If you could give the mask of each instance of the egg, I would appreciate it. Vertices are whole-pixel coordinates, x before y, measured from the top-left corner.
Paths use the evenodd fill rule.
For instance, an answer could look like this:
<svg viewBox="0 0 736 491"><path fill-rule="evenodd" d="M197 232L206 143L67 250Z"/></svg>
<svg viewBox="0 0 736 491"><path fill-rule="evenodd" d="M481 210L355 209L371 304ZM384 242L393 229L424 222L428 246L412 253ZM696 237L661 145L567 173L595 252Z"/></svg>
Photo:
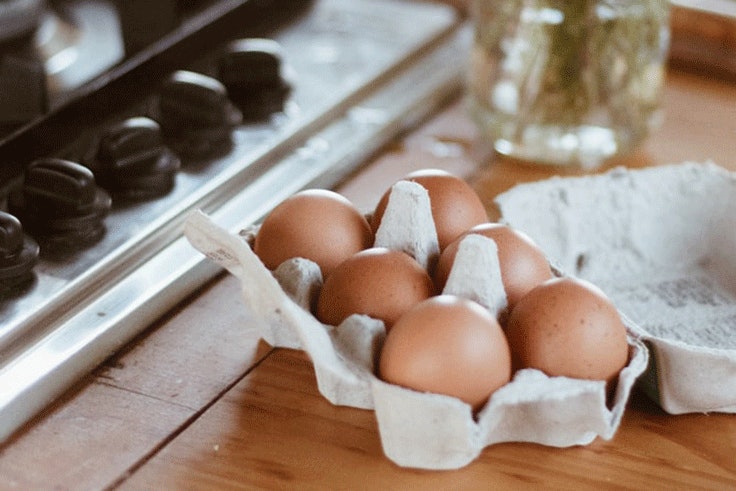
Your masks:
<svg viewBox="0 0 736 491"><path fill-rule="evenodd" d="M263 221L255 237L254 244L254 251L267 268L273 270L286 260L299 257L311 260L318 264L324 277L328 277L336 266L357 252L372 246L374 237L368 221L352 202L337 192L321 189L311 189L299 192L284 200L271 211Z"/></svg>
<svg viewBox="0 0 736 491"><path fill-rule="evenodd" d="M445 248L440 255L433 277L438 290L442 291L449 275L461 240L469 233L479 234L494 240L497 246L501 278L506 293L509 311L527 293L537 285L553 277L550 265L543 251L525 234L518 230L502 224L489 222L477 225L464 233Z"/></svg>
<svg viewBox="0 0 736 491"><path fill-rule="evenodd" d="M431 211L437 233L440 249L442 249L463 232L475 225L486 222L488 218L487 212L481 200L473 188L464 180L446 171L437 169L424 169L407 174L402 180L414 181L423 186L427 191L430 199ZM390 195L390 188L384 194L379 201L372 215L371 224L374 234L378 229Z"/></svg>
<svg viewBox="0 0 736 491"><path fill-rule="evenodd" d="M433 283L427 271L410 256L402 251L379 247L375 247L358 252L336 267L324 283L319 294L316 310L316 316L321 322L331 325L338 325L351 314L363 314L383 321L388 330L402 314L417 303L435 294Z"/></svg>
<svg viewBox="0 0 736 491"><path fill-rule="evenodd" d="M511 358L509 346L500 325L489 311L473 301L452 295L439 295L418 303L397 321L387 335L380 355L378 376L384 381L418 391L442 394L458 398L471 406L475 410L481 409L492 393L510 381L511 372Z"/></svg>
<svg viewBox="0 0 736 491"><path fill-rule="evenodd" d="M552 279L542 283L522 297L511 312L505 330L511 350L514 368L536 368L551 376L562 376L584 379L612 381L628 361L628 347L626 329L617 310L611 301L598 287L587 281L569 277Z"/></svg>

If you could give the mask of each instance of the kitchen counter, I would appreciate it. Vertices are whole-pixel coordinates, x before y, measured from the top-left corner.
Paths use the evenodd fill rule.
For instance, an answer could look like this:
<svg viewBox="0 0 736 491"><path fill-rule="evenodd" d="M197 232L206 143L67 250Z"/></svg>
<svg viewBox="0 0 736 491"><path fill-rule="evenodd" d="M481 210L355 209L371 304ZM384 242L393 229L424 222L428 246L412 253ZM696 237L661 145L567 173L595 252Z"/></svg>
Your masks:
<svg viewBox="0 0 736 491"><path fill-rule="evenodd" d="M224 273L161 319L28 424L0 449L0 489L248 489L257 488L320 489L444 489L533 488L730 489L736 488L736 415L712 414L668 415L635 390L618 431L610 441L598 440L586 446L561 449L526 443L507 443L490 446L471 465L455 471L422 471L398 467L383 455L374 414L366 410L333 406L319 394L310 360L300 351L272 348L258 338L257 324L240 300L238 281ZM496 216L492 198L517 183L547 178L560 170L499 159L480 141L459 99L379 154L337 188L362 209L370 210L388 185L414 168L441 167L464 177L479 192L492 218ZM664 123L635 154L608 164L635 167L706 159L736 171L736 84L672 70L668 75Z"/></svg>

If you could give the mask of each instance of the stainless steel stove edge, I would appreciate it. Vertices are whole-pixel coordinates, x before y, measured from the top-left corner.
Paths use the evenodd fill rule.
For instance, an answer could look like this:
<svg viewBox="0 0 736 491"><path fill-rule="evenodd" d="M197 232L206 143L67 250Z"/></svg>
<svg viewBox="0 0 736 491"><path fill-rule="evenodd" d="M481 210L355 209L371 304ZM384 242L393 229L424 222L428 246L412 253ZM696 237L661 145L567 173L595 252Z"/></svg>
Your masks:
<svg viewBox="0 0 736 491"><path fill-rule="evenodd" d="M177 238L99 296L92 299L32 344L18 353L0 368L0 442L4 441L72 385L178 303L220 273L220 269L203 257L180 234ZM401 132L416 124L461 91L464 82L465 60L457 54L467 52L471 35L469 26L460 24L437 42L433 43L401 71L382 83L316 134L306 135L304 141L287 156L271 164L268 170L225 202L206 210L221 226L236 231L258 221L278 202L297 191L309 187L331 187L365 162L367 158ZM367 111L380 116L372 118L355 117ZM241 210L250 210L245 216Z"/></svg>

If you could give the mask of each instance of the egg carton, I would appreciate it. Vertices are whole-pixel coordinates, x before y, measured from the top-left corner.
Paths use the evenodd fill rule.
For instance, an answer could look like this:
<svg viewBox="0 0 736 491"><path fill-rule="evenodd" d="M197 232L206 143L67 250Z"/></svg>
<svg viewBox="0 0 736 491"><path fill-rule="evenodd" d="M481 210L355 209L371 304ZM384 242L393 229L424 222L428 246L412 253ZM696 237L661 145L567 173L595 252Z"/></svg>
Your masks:
<svg viewBox="0 0 736 491"><path fill-rule="evenodd" d="M559 178L519 185L495 198L504 221L525 231L561 270L593 282L604 290L619 308L633 323L630 327L649 349L652 363L640 381L644 390L668 413L718 412L736 413L736 174L709 162L685 162L637 170L614 169L604 174L579 177Z"/></svg>
<svg viewBox="0 0 736 491"><path fill-rule="evenodd" d="M635 334L629 336L629 363L620 372L613 396L609 399L605 382L548 376L538 370L526 369L518 371L510 382L493 393L484 407L476 414L468 404L450 396L420 392L387 383L377 378L375 364L386 334L383 322L363 315L353 315L338 326L323 325L308 310L323 281L318 266L309 260L298 258L287 261L271 273L253 252L248 240L258 229L235 234L221 228L202 212L194 212L185 223L185 235L194 247L241 280L244 303L259 318L262 338L273 346L304 350L312 360L320 393L333 404L374 410L384 454L399 466L435 470L460 468L470 463L490 444L512 441L534 442L556 448L588 444L597 438L610 439L617 430L632 388L647 366L649 352ZM405 251L426 267L435 258L439 250L427 191L414 182L402 181L394 185L374 245ZM475 300L496 314L506 307L506 297L501 283L496 245L492 240L477 234L465 239L459 249L444 292Z"/></svg>

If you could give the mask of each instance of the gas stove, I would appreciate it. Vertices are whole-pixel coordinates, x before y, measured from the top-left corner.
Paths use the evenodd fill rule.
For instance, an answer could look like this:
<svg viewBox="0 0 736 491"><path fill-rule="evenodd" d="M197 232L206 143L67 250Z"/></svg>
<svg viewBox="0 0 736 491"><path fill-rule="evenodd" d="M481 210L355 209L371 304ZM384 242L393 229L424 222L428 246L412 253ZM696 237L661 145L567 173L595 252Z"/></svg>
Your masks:
<svg viewBox="0 0 736 491"><path fill-rule="evenodd" d="M25 6L26 25L10 39L0 39L0 83L12 87L0 93L0 219L0 441L4 439L85 374L221 271L195 251L181 235L182 224L190 212L200 209L234 232L257 222L282 199L305 187L331 187L360 166L371 154L460 92L471 33L454 10L437 4L396 0L361 0L81 1L40 2L0 0L0 26ZM13 92L40 97L31 101L1 96ZM48 43L50 29L60 41Z"/></svg>

